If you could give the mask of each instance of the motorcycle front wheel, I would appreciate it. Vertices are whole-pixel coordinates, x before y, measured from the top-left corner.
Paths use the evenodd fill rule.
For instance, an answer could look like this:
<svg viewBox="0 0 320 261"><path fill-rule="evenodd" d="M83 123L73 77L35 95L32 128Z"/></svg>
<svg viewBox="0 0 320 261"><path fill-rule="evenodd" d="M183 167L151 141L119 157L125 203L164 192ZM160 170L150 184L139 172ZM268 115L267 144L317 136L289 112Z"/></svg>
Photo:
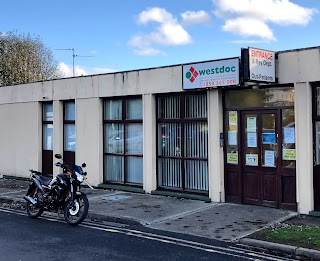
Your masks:
<svg viewBox="0 0 320 261"><path fill-rule="evenodd" d="M37 218L43 213L43 209L36 206L29 202L27 202L26 208L28 216L32 218ZM40 196L40 192L36 189L35 191L31 193L32 198L34 198L38 203L38 197Z"/></svg>
<svg viewBox="0 0 320 261"><path fill-rule="evenodd" d="M89 203L87 198L85 194L81 192L81 194L77 194L73 205L72 202L72 198L69 198L67 202L66 203L64 210L64 215L65 221L69 224L73 226L75 226L82 222L86 217L88 212L89 207Z"/></svg>

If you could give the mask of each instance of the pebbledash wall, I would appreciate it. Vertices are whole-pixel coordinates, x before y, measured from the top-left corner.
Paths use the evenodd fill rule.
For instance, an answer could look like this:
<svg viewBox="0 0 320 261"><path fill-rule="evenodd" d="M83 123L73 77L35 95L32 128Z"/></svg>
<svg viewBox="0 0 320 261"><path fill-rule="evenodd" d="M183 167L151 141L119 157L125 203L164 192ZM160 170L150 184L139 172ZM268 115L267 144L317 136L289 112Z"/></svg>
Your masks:
<svg viewBox="0 0 320 261"><path fill-rule="evenodd" d="M93 185L103 184L103 98L137 95L142 95L143 111L143 189L147 194L157 189L157 143L156 94L161 94L185 92L182 88L182 65L164 67L71 78L2 87L0 89L0 174L25 177L29 175L28 169L42 169L42 102L53 101L53 115L54 133L53 154L63 152L63 101L75 99L76 115L76 163L87 162L88 181ZM320 82L320 47L302 49L279 52L276 62L278 84L293 84L295 96L296 150L296 199L298 212L306 214L314 209L313 168L313 137L312 114L312 82ZM225 202L224 173L224 151L220 144L220 135L223 131L223 91L219 89L207 89L208 153L209 192L208 197L215 202ZM60 169L53 167L54 174L58 173Z"/></svg>

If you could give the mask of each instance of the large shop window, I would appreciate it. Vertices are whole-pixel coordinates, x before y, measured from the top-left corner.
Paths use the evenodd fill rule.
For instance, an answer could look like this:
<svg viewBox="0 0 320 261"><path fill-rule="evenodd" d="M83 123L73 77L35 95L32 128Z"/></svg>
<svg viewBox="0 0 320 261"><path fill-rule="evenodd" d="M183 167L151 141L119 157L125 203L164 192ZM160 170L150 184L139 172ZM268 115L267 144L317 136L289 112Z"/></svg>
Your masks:
<svg viewBox="0 0 320 261"><path fill-rule="evenodd" d="M205 93L199 94L188 94L164 96L159 96L157 100L158 147L158 187L161 188L204 193L208 193L208 135L207 112L207 98Z"/></svg>
<svg viewBox="0 0 320 261"><path fill-rule="evenodd" d="M139 96L134 98L114 99L104 101L104 182L109 183L116 183L140 186L142 186L143 180L143 140L142 105L142 100Z"/></svg>
<svg viewBox="0 0 320 261"><path fill-rule="evenodd" d="M76 117L75 106L75 102L73 101L69 101L64 103L64 158L65 162L71 165L75 164L76 139L76 130L75 121Z"/></svg>
<svg viewBox="0 0 320 261"><path fill-rule="evenodd" d="M42 142L42 172L46 175L52 175L53 171L53 137L54 139L53 132L53 104L51 103L44 103L42 107L42 129L43 133L42 136L43 141Z"/></svg>

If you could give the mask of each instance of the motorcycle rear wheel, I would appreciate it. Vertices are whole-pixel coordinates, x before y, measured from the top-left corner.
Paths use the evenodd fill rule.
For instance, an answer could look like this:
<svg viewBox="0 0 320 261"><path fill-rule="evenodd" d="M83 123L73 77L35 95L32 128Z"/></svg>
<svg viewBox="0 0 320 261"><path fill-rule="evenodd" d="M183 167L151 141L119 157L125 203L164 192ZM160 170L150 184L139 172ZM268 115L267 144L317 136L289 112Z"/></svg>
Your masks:
<svg viewBox="0 0 320 261"><path fill-rule="evenodd" d="M89 202L85 194L81 192L81 194L77 195L74 201L74 207L72 207L72 201L71 197L67 202L64 209L64 215L65 221L69 224L73 226L75 226L82 222L86 217L88 212L89 206Z"/></svg>
<svg viewBox="0 0 320 261"><path fill-rule="evenodd" d="M36 206L29 202L27 202L26 208L28 216L32 218L37 218L43 213L43 209ZM29 196L31 196L36 200L38 201L38 199L40 192L37 190L36 190Z"/></svg>

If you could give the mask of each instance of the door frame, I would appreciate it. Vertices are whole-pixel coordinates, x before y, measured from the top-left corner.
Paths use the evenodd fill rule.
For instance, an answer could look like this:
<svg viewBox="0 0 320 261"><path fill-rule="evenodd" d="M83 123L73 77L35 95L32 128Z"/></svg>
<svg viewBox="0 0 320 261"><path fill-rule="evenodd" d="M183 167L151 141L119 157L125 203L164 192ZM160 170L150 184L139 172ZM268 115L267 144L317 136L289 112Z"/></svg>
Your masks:
<svg viewBox="0 0 320 261"><path fill-rule="evenodd" d="M296 211L297 209L297 202L284 202L284 198L283 194L289 189L293 190L293 192L296 196L296 168L288 168L282 167L282 143L283 139L282 130L282 112L286 109L294 109L294 106L280 106L278 107L263 107L241 108L232 108L224 110L224 131L225 135L224 142L224 171L225 183L224 181L225 188L226 202L245 204L244 199L244 185L243 168L242 164L244 155L243 154L243 131L242 114L248 112L257 112L260 114L263 112L276 112L277 118L278 144L277 176L277 203L275 207L266 202L260 205ZM227 164L227 131L228 133L227 127L228 119L226 115L230 111L236 111L238 116L237 122L238 126L238 131L237 144L239 144L238 149L238 165Z"/></svg>

